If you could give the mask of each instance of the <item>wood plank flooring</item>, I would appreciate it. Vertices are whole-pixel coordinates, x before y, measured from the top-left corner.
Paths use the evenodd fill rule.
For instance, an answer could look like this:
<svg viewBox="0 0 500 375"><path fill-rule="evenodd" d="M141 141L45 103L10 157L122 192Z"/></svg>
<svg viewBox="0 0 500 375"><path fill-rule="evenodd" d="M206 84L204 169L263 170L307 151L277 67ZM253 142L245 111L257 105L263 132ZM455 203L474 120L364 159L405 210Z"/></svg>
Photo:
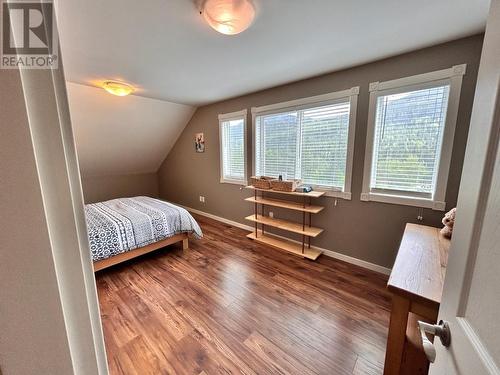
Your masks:
<svg viewBox="0 0 500 375"><path fill-rule="evenodd" d="M385 288L387 277L346 263L322 256L314 263L251 241L245 237L248 232L197 215L204 234L202 241L190 240L190 249L183 252L179 247L170 247L97 273L96 277L110 374L193 374L198 375L227 374L382 374L389 317L390 300Z"/></svg>

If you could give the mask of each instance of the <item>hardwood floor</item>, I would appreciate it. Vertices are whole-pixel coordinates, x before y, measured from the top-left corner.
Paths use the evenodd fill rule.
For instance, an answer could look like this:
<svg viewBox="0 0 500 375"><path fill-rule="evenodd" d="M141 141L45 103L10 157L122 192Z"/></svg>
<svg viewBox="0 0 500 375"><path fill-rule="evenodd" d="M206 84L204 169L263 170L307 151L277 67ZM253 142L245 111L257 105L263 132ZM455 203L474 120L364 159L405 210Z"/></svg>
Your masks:
<svg viewBox="0 0 500 375"><path fill-rule="evenodd" d="M190 249L183 252L180 248L170 247L97 273L96 277L109 366L111 374L262 374L382 374L389 317L390 300L385 288L388 277L324 256L313 262L253 242L245 237L247 232L197 215L204 234L203 240L190 240Z"/></svg>

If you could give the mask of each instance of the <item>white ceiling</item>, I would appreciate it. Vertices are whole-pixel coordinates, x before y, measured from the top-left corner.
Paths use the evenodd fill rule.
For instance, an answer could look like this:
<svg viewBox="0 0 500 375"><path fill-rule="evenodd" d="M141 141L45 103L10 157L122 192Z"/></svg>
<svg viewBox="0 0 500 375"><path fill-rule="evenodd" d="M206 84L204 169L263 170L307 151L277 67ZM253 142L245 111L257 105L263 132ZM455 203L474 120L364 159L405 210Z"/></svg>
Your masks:
<svg viewBox="0 0 500 375"><path fill-rule="evenodd" d="M86 175L111 175L156 172L195 110L193 106L209 103L383 58L476 33L484 29L489 0L253 0L257 8L257 19L248 30L236 36L222 35L211 29L197 11L194 0L55 0L65 72L68 83L69 104L82 173ZM138 89L135 95L117 98L96 87L105 79L118 79L131 83Z"/></svg>
<svg viewBox="0 0 500 375"><path fill-rule="evenodd" d="M81 171L84 176L89 176L133 174L156 172L194 112L195 107L131 95L126 97L119 97L108 94L103 89L72 83L67 83L69 105L72 123Z"/></svg>
<svg viewBox="0 0 500 375"><path fill-rule="evenodd" d="M139 88L138 95L193 105L199 105L232 97L367 62L480 32L484 29L489 0L284 0L254 0L257 7L256 21L247 31L235 36L228 36L217 33L207 25L197 11L193 0L64 0L56 2L66 76L69 81L93 85L110 78L123 79Z"/></svg>

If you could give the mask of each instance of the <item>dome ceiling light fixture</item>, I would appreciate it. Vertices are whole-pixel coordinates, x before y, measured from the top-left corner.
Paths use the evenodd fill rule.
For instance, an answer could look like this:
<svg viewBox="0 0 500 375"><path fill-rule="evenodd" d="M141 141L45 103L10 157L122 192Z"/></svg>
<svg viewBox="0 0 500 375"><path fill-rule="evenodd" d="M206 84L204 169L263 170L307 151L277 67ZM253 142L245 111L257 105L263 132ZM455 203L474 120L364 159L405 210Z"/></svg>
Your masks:
<svg viewBox="0 0 500 375"><path fill-rule="evenodd" d="M208 24L214 29L219 32L226 35L233 35L241 33L251 25L255 17L255 8L251 0L206 0L202 2L200 13L203 16Z"/></svg>
<svg viewBox="0 0 500 375"><path fill-rule="evenodd" d="M108 93L118 96L126 96L130 94L134 91L134 88L130 85L126 83L117 81L105 81L102 86Z"/></svg>

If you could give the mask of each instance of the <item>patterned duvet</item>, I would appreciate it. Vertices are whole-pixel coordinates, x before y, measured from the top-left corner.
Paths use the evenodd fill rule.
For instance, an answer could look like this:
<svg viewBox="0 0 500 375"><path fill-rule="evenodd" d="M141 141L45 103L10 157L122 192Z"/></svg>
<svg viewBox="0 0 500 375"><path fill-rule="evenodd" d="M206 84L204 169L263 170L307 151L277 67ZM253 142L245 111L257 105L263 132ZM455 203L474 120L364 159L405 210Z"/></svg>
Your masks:
<svg viewBox="0 0 500 375"><path fill-rule="evenodd" d="M183 232L193 233L196 238L202 238L201 229L195 220L185 209L170 203L144 196L115 199L103 202L85 205L85 211L90 245L93 261L97 261L162 240Z"/></svg>

